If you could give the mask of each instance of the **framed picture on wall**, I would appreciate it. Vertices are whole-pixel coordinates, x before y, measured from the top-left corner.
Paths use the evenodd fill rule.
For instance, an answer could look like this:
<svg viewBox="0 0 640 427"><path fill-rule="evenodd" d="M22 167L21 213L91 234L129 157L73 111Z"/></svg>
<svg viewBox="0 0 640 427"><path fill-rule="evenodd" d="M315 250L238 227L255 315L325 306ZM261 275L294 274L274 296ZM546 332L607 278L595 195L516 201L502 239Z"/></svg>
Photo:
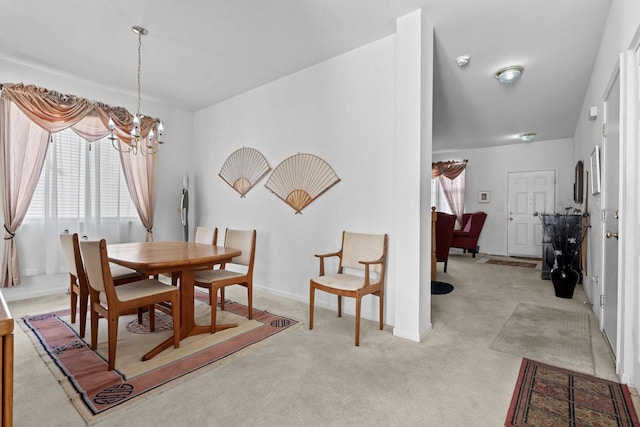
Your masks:
<svg viewBox="0 0 640 427"><path fill-rule="evenodd" d="M591 190L593 195L600 194L600 189L601 183L600 149L598 145L596 145L590 156L591 182Z"/></svg>
<svg viewBox="0 0 640 427"><path fill-rule="evenodd" d="M489 203L490 201L490 192L488 191L479 191L478 194L478 203Z"/></svg>

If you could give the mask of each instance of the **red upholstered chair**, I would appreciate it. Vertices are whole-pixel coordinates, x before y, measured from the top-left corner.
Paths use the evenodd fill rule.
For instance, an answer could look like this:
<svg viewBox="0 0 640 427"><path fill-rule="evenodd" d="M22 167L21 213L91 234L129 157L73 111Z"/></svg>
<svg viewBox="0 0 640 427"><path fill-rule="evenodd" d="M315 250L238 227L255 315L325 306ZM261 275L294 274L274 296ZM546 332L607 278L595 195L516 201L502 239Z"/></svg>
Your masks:
<svg viewBox="0 0 640 427"><path fill-rule="evenodd" d="M446 272L449 252L453 237L456 219L456 215L449 214L442 212L436 212L437 216L436 226L436 262L444 262L444 272Z"/></svg>
<svg viewBox="0 0 640 427"><path fill-rule="evenodd" d="M479 252L478 239L487 216L486 212L464 213L461 230L454 230L451 247L463 249L466 254L467 250L472 253L474 258L476 253Z"/></svg>

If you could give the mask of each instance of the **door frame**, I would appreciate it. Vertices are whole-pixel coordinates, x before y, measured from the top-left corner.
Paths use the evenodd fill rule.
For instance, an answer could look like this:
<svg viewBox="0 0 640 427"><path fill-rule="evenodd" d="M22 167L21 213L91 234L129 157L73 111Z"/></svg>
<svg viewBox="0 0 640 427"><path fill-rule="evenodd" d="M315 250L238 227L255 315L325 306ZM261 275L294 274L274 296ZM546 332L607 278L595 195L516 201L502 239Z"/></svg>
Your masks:
<svg viewBox="0 0 640 427"><path fill-rule="evenodd" d="M619 326L619 351L615 369L623 383L629 383L637 387L640 382L640 331L640 293L636 286L640 280L640 249L633 238L626 239L625 236L640 236L640 199L637 194L640 180L640 171L637 166L640 161L640 151L638 147L640 136L640 27L638 27L629 49L621 53L619 59L621 95L620 152L622 158L620 164L620 193L625 196L620 198L620 210L619 233L621 237L621 243L619 255Z"/></svg>

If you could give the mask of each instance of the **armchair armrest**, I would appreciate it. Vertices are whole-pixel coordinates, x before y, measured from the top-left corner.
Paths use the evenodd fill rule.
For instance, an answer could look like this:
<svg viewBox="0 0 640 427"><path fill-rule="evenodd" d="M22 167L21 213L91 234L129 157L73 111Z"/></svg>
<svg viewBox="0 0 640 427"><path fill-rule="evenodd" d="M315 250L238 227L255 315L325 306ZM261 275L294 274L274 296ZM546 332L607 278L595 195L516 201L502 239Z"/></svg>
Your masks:
<svg viewBox="0 0 640 427"><path fill-rule="evenodd" d="M341 257L342 255L342 250L339 250L341 251L325 254L316 254L315 257L318 257L320 262L320 268L319 273L320 277L325 275L324 263L324 259L326 258L333 257L338 256L336 257Z"/></svg>
<svg viewBox="0 0 640 427"><path fill-rule="evenodd" d="M368 261L359 261L359 263L364 265L365 267L365 275L364 273L365 281L365 286L371 285L370 280L370 265L375 264L382 264L384 261L384 256L376 260Z"/></svg>

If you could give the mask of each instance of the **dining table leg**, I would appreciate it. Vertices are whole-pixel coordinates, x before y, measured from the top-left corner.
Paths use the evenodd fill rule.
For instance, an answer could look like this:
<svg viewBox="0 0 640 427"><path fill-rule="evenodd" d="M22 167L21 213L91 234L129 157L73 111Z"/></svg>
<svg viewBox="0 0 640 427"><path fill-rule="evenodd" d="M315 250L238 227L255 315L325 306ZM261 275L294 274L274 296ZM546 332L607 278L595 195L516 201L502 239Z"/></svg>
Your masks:
<svg viewBox="0 0 640 427"><path fill-rule="evenodd" d="M181 271L180 276L180 341L190 336L206 333L210 333L211 329L209 325L204 326L196 324L195 319L195 295L194 269L186 269ZM145 354L142 358L143 361L149 360L166 349L172 347L174 342L173 337L170 337ZM216 331L237 327L237 324L216 324ZM215 311L216 306L210 308Z"/></svg>

